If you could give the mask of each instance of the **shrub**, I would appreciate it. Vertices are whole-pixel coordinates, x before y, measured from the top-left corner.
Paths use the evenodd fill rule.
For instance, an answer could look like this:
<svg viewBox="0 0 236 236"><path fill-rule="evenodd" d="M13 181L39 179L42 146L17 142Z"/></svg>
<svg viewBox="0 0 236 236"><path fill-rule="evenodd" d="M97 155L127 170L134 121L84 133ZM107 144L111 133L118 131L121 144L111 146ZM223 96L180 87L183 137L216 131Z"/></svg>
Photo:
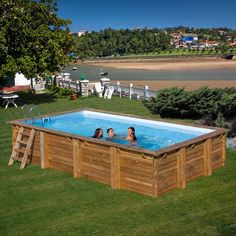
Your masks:
<svg viewBox="0 0 236 236"><path fill-rule="evenodd" d="M219 111L217 118L215 122L216 126L224 128L226 128L225 119L222 113L220 112Z"/></svg>
<svg viewBox="0 0 236 236"><path fill-rule="evenodd" d="M151 96L150 100L143 100L143 102L144 106L145 106L150 110L152 114L158 114L158 107L156 98L152 97Z"/></svg>
<svg viewBox="0 0 236 236"><path fill-rule="evenodd" d="M232 94L236 93L236 88L232 87L227 87L223 89L224 93L231 94Z"/></svg>
<svg viewBox="0 0 236 236"><path fill-rule="evenodd" d="M207 115L211 115L214 120L216 118L218 113L219 113L219 108L218 103L224 91L221 89L211 89L207 87L202 87L192 92L192 102L190 106L193 112L194 112L200 116L201 117Z"/></svg>
<svg viewBox="0 0 236 236"><path fill-rule="evenodd" d="M182 88L173 87L175 88L165 89L158 91L156 98L154 98L150 101L144 103L145 106L150 109L152 113L156 114L160 114L161 117L189 117L191 112L189 108L190 100L191 102L190 96L191 95Z"/></svg>
<svg viewBox="0 0 236 236"><path fill-rule="evenodd" d="M223 112L224 116L228 118L235 117L236 113L236 93L229 94L225 93L224 93L218 103L218 109L222 114Z"/></svg>
<svg viewBox="0 0 236 236"><path fill-rule="evenodd" d="M214 126L214 122L211 116L208 115L208 116L203 117L202 119L198 120L195 122L194 123L198 125L210 126Z"/></svg>
<svg viewBox="0 0 236 236"><path fill-rule="evenodd" d="M223 118L227 119L235 117L236 113L236 90L232 88L218 89L211 89L207 87L203 87L194 91L190 92L185 91L183 88L178 88L174 87L169 89L163 89L157 92L156 98L144 102L144 105L154 114L160 114L161 117L184 118L195 118L210 117L213 121L218 117L219 122L221 114Z"/></svg>
<svg viewBox="0 0 236 236"><path fill-rule="evenodd" d="M236 119L234 119L231 123L231 125L229 135L233 137L235 137L236 135Z"/></svg>
<svg viewBox="0 0 236 236"><path fill-rule="evenodd" d="M69 89L57 87L55 88L50 89L50 91L51 91L59 97L65 97L70 95L75 92Z"/></svg>

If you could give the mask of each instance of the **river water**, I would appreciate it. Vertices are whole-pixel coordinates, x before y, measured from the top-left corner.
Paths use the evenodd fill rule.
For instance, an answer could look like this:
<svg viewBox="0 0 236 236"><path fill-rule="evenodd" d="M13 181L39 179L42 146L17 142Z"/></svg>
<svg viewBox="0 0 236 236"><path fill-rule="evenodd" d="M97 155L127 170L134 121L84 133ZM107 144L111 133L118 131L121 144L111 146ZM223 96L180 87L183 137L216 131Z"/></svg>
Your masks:
<svg viewBox="0 0 236 236"><path fill-rule="evenodd" d="M96 81L100 79L100 72L108 72L108 75L102 77L107 77L112 80L116 80L120 81L125 80L152 80L156 81L161 80L236 80L236 69L214 69L205 70L207 69L201 70L185 70L181 71L165 70L157 71L141 69L119 69L102 67L87 65L77 65L78 70L72 70L72 66L68 66L61 72L66 72L70 73L70 78L73 80L78 80L82 77L91 81Z"/></svg>

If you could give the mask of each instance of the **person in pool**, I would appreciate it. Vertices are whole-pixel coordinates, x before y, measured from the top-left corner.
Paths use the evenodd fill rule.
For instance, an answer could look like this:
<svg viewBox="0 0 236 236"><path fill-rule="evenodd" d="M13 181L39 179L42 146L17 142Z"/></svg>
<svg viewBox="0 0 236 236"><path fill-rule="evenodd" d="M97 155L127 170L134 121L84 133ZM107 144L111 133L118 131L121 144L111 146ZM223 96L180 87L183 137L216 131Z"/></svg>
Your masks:
<svg viewBox="0 0 236 236"><path fill-rule="evenodd" d="M92 138L100 139L103 138L103 130L101 128L97 128L95 131L94 136L93 134Z"/></svg>
<svg viewBox="0 0 236 236"><path fill-rule="evenodd" d="M107 128L107 134L108 138L113 138L115 136L114 129L113 128L109 128L108 130Z"/></svg>
<svg viewBox="0 0 236 236"><path fill-rule="evenodd" d="M137 138L135 134L135 128L133 127L129 127L128 129L128 133L125 139L128 141L135 142L137 141Z"/></svg>

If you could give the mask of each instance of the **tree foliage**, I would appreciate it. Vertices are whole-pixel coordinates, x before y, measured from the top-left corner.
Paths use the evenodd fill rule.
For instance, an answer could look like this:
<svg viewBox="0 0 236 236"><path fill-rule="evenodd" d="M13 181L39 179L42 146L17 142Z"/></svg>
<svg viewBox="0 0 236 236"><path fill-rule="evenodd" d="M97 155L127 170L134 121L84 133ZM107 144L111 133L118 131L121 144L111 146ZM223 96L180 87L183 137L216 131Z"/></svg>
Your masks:
<svg viewBox="0 0 236 236"><path fill-rule="evenodd" d="M132 54L142 54L147 53L156 52L160 50L165 50L170 48L170 36L162 30L155 29L151 30L147 29L137 30L131 30L127 29L115 30L110 28L96 32L87 33L83 36L77 38L77 48L79 57L100 57L113 56L120 56Z"/></svg>
<svg viewBox="0 0 236 236"><path fill-rule="evenodd" d="M159 29L155 28L151 29L143 28L145 29L123 29L115 30L110 28L102 30L98 32L94 31L90 33L87 32L84 36L79 37L75 35L75 39L77 43L77 53L81 58L96 57L118 56L135 55L155 53L159 53L162 51L167 51L171 52L174 46L170 44L172 35L170 34L178 32L181 34L187 33L188 34L194 34L198 35L198 43L207 40L213 40L220 42L220 46L215 49L223 53L229 50L228 46L228 37L230 37L232 42L236 37L236 31L231 29L223 28L193 28L180 26L171 28ZM192 53L191 49L189 49L189 53ZM204 53L203 49L200 53Z"/></svg>
<svg viewBox="0 0 236 236"><path fill-rule="evenodd" d="M22 72L27 78L31 78L49 73L55 72L58 68L66 63L68 59L67 54L73 47L73 39L69 32L68 24L70 24L70 20L61 19L57 17L57 4L56 0L0 0L0 72L0 78L2 81L9 76L14 76L16 72Z"/></svg>

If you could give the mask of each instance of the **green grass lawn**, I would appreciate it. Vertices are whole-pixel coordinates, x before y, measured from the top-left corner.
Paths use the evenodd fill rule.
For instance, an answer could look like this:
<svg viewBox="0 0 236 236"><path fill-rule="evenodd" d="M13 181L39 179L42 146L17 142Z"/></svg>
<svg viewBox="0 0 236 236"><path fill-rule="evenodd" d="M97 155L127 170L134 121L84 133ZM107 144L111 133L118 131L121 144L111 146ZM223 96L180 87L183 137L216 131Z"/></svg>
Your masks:
<svg viewBox="0 0 236 236"><path fill-rule="evenodd" d="M226 166L214 172L212 176L199 178L187 185L186 189L178 189L156 198L147 197L139 194L123 190L115 190L107 186L84 178L74 179L72 175L49 169L41 170L39 166L32 164L20 171L18 162L9 168L7 164L11 153L11 126L6 122L23 117L21 109L11 107L6 109L0 106L0 210L0 235L134 235L236 235L236 152L228 150ZM48 94L34 95L21 94L21 104L26 103L38 104L43 114L80 108L93 108L142 116L153 118L149 111L142 105L141 101L115 97L110 100L105 100L93 97L71 101L67 98L57 99Z"/></svg>

